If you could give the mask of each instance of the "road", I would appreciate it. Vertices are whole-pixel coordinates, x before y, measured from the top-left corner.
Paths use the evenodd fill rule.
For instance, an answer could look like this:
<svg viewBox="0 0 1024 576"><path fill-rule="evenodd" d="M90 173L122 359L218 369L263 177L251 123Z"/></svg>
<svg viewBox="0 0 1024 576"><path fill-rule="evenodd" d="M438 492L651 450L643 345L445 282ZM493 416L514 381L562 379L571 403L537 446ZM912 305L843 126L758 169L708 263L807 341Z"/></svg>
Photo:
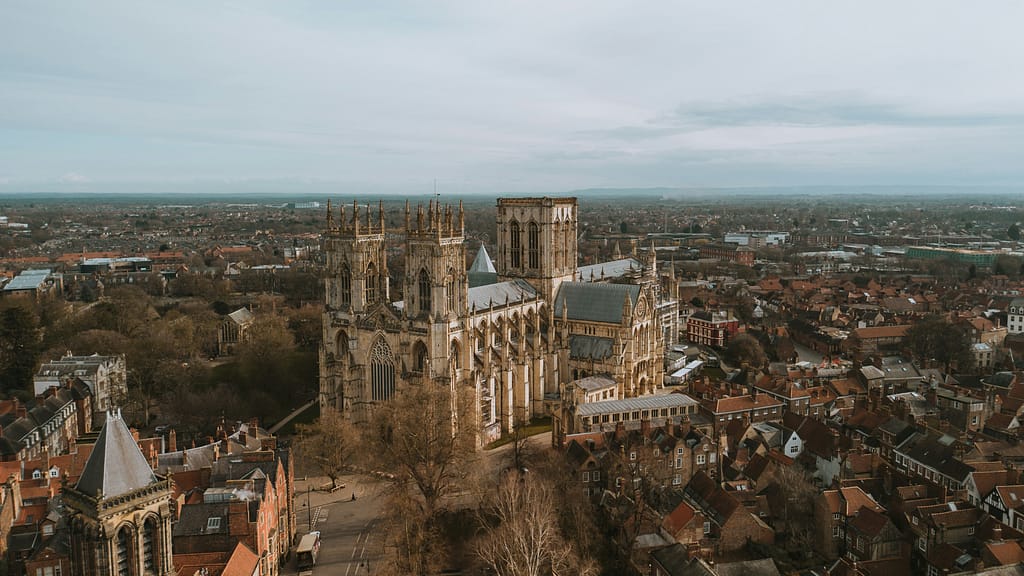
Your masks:
<svg viewBox="0 0 1024 576"><path fill-rule="evenodd" d="M823 359L823 355L822 354L807 347L801 344L794 342L794 347L798 355L799 361L806 361L816 365L821 363Z"/></svg>
<svg viewBox="0 0 1024 576"><path fill-rule="evenodd" d="M319 486L329 482L324 478L312 478L296 481L296 493L297 519L300 535L306 533L310 525L321 532L321 548L317 563L313 571L314 576L353 576L371 574L376 563L380 560L383 548L381 533L375 528L381 512L380 483L368 476L343 476L338 482L346 486L333 493L315 490ZM297 574L294 556L281 573L286 574ZM357 497L355 501L350 500L354 491ZM312 486L313 490L307 493L307 486ZM306 507L307 496L310 506Z"/></svg>
<svg viewBox="0 0 1024 576"><path fill-rule="evenodd" d="M297 479L295 501L297 508L296 518L300 537L311 529L321 531L321 548L317 564L313 571L314 576L359 576L373 574L383 554L383 532L379 524L382 506L383 483L370 475L345 475L338 482L346 486L332 493L316 489L330 483L325 477L310 477L306 479ZM493 450L480 452L481 465L496 477L501 468L507 464L512 448L510 443ZM547 432L531 437L528 441L533 449L542 450L551 446L551 433ZM284 575L298 574L294 556L280 572ZM350 500L354 492L357 497L355 501ZM463 497L475 497L467 493Z"/></svg>

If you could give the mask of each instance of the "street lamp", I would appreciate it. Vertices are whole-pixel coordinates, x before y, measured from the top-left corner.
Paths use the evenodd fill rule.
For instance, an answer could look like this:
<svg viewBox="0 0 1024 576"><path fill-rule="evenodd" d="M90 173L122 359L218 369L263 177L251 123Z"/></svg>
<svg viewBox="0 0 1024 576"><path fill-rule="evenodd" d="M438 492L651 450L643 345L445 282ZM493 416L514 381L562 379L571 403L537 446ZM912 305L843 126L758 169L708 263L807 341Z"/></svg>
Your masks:
<svg viewBox="0 0 1024 576"><path fill-rule="evenodd" d="M311 485L307 484L307 501L306 506L307 504L308 520L308 532L312 532L312 509L310 503L310 499Z"/></svg>

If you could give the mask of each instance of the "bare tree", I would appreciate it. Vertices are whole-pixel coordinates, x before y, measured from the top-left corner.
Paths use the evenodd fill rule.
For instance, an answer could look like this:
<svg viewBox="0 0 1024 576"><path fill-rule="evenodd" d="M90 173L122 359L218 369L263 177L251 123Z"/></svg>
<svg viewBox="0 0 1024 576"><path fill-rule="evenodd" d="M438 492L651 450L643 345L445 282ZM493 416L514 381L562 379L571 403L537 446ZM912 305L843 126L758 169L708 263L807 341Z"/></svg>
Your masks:
<svg viewBox="0 0 1024 576"><path fill-rule="evenodd" d="M445 565L448 558L448 550L437 520L424 519L421 504L407 493L393 492L389 497L385 508L386 512L382 520L385 546L389 551L374 572L387 576L400 576L437 574Z"/></svg>
<svg viewBox="0 0 1024 576"><path fill-rule="evenodd" d="M443 499L462 490L475 460L475 421L465 398L453 396L447 387L428 383L410 385L385 404L376 409L370 425L365 430L364 441L370 465L381 471L394 475L395 485L400 491L412 489L420 498L423 518L435 518Z"/></svg>
<svg viewBox="0 0 1024 576"><path fill-rule="evenodd" d="M595 573L594 564L581 562L571 543L564 538L560 528L555 490L551 483L533 474L513 470L504 475L490 503L482 509L481 518L483 533L477 546L477 553L487 566L499 576L534 576L576 573L582 575Z"/></svg>
<svg viewBox="0 0 1024 576"><path fill-rule="evenodd" d="M312 424L301 424L297 426L297 442L296 447L299 453L316 464L331 481L332 490L337 487L337 480L348 465L357 444L356 433L349 422L344 419L338 411L331 409L325 409L318 420Z"/></svg>
<svg viewBox="0 0 1024 576"><path fill-rule="evenodd" d="M791 534L795 534L801 530L808 528L808 522L813 523L814 519L813 508L817 490L813 484L809 475L798 463L787 466L779 466L774 474L774 480L780 491L780 497L784 499L783 504L786 530Z"/></svg>

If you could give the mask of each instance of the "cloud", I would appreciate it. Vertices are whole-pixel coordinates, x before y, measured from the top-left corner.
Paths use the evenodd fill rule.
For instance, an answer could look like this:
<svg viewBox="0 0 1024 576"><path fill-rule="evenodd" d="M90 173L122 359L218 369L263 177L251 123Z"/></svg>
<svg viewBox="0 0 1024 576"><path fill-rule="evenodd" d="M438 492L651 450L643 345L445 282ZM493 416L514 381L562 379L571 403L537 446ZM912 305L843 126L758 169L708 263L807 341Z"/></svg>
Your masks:
<svg viewBox="0 0 1024 576"><path fill-rule="evenodd" d="M75 172L68 172L59 178L57 182L64 184L76 184L87 183L91 182L91 179L85 176Z"/></svg>
<svg viewBox="0 0 1024 576"><path fill-rule="evenodd" d="M585 137L601 137L624 141L648 140L723 128L819 129L845 129L859 127L968 128L995 127L1024 128L1024 114L1016 112L947 112L923 112L905 104L899 104L850 93L821 93L810 95L779 95L681 103L671 111L659 114L639 124L585 131L579 134Z"/></svg>

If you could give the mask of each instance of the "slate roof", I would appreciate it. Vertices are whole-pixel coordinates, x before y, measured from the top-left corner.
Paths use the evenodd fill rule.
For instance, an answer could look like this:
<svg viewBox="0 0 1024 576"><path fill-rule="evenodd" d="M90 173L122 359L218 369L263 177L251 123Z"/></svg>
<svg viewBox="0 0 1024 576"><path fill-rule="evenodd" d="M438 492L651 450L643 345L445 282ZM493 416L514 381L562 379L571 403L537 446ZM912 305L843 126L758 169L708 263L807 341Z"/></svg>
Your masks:
<svg viewBox="0 0 1024 576"><path fill-rule="evenodd" d="M619 278L630 272L643 270L643 264L638 260L634 258L623 259L578 267L576 271L578 278L585 282L591 282Z"/></svg>
<svg viewBox="0 0 1024 576"><path fill-rule="evenodd" d="M578 415L585 416L600 414L622 412L628 412L646 409L655 409L668 408L676 406L695 406L699 402L684 394L673 393L658 395L637 397L580 404L577 408Z"/></svg>
<svg viewBox="0 0 1024 576"><path fill-rule="evenodd" d="M157 481L156 477L118 411L107 414L106 420L76 486L76 490L91 496L100 491L104 498L110 498L143 488Z"/></svg>
<svg viewBox="0 0 1024 576"><path fill-rule="evenodd" d="M229 524L229 502L215 502L209 503L190 504L181 507L181 513L178 520L173 527L173 537L219 534L227 534ZM221 517L219 527L210 529L209 518Z"/></svg>
<svg viewBox="0 0 1024 576"><path fill-rule="evenodd" d="M764 559L724 563L717 564L716 570L719 576L780 576L780 572L774 562L771 558L762 558Z"/></svg>
<svg viewBox="0 0 1024 576"><path fill-rule="evenodd" d="M484 310L493 305L497 307L503 306L507 303L513 304L537 298L537 294L534 288L524 280L516 279L514 280L469 288L467 304L470 311Z"/></svg>
<svg viewBox="0 0 1024 576"><path fill-rule="evenodd" d="M716 576L701 559L695 558L691 561L685 547L677 542L671 546L652 552L651 557L662 567L669 576Z"/></svg>
<svg viewBox="0 0 1024 576"><path fill-rule="evenodd" d="M592 391L615 386L615 380L609 376L598 375L594 376L590 376L577 380L573 384L577 387L586 391Z"/></svg>
<svg viewBox="0 0 1024 576"><path fill-rule="evenodd" d="M719 526L723 526L741 506L740 502L732 495L723 489L712 479L702 471L698 471L692 478L684 490L685 494L699 507L705 511Z"/></svg>
<svg viewBox="0 0 1024 576"><path fill-rule="evenodd" d="M640 286L635 285L576 282L563 282L560 286L555 302L555 316L560 319L565 308L567 319L619 324L622 320L623 309L625 298L629 298L631 306L635 306L640 292Z"/></svg>
<svg viewBox="0 0 1024 576"><path fill-rule="evenodd" d="M569 340L570 346L570 359L602 360L612 356L614 340L609 338L585 335L572 335Z"/></svg>
<svg viewBox="0 0 1024 576"><path fill-rule="evenodd" d="M947 477L962 481L973 470L970 466L956 459L953 446L955 442L945 443L940 437L932 436L923 437L904 452L908 458L938 471Z"/></svg>

